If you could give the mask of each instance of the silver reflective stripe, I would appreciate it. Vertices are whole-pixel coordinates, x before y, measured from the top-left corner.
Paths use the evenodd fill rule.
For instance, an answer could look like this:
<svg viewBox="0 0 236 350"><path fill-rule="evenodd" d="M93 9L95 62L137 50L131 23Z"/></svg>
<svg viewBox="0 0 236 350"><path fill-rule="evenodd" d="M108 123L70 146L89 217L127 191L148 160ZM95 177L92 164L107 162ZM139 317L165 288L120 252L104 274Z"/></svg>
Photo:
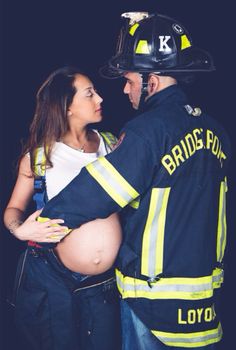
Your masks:
<svg viewBox="0 0 236 350"><path fill-rule="evenodd" d="M96 161L87 165L86 168L90 174L104 189L113 199L115 201L122 207L126 206L132 200L139 196L139 194L126 180L116 169L105 157L101 157Z"/></svg>
<svg viewBox="0 0 236 350"><path fill-rule="evenodd" d="M151 330L152 333L161 341L166 345L173 346L182 347L180 346L187 347L197 347L206 346L213 343L217 342L221 339L222 335L222 328L220 323L219 323L217 328L215 329L198 332L188 333L174 333Z"/></svg>
<svg viewBox="0 0 236 350"><path fill-rule="evenodd" d="M111 176L110 172L99 162L93 164L94 168L101 174L109 185L128 203L132 198L127 191L125 191L123 187L120 184L115 178Z"/></svg>
<svg viewBox="0 0 236 350"><path fill-rule="evenodd" d="M226 195L227 185L225 181L222 181L221 184L220 188L219 205L219 217L218 222L217 243L217 261L221 262L223 260L226 242L226 233L227 229L226 224Z"/></svg>
<svg viewBox="0 0 236 350"><path fill-rule="evenodd" d="M163 259L164 241L165 225L166 213L170 188L153 188L152 191L148 216L143 236L142 255L142 265L141 272L142 274L150 277L154 277L159 274L163 272Z"/></svg>
<svg viewBox="0 0 236 350"><path fill-rule="evenodd" d="M119 284L123 290L127 290L144 291L148 293L165 292L185 292L194 293L198 292L207 291L211 289L212 287L212 283L208 283L196 285L180 284L172 284L174 285L168 284L160 284L160 281L155 283L154 282L150 288L148 284L148 283L142 285L136 284L135 285L131 284L124 284L119 279Z"/></svg>
<svg viewBox="0 0 236 350"><path fill-rule="evenodd" d="M224 254L224 242L226 238L226 227L225 223L226 207L225 193L224 192L224 197L223 201L222 210L221 218L222 224L222 232L220 242L220 252L219 261L221 262L223 260Z"/></svg>
<svg viewBox="0 0 236 350"><path fill-rule="evenodd" d="M160 190L158 198L156 205L156 209L155 209L153 221L150 230L150 253L148 259L148 276L150 277L154 277L158 274L162 272L162 268L161 271L156 271L156 264L155 263L157 258L156 253L157 255L157 248L156 250L158 238L159 231L158 233L158 221L162 206L164 194L164 190L160 188Z"/></svg>
<svg viewBox="0 0 236 350"><path fill-rule="evenodd" d="M213 287L214 289L219 288L220 288L222 283L223 283L224 279L224 270L219 268L216 268L213 272L213 279L212 277L213 283Z"/></svg>
<svg viewBox="0 0 236 350"><path fill-rule="evenodd" d="M172 299L179 298L177 299L196 300L201 299L212 296L214 288L218 288L223 281L223 270L216 268L218 269L214 270L212 275L203 277L189 278L162 278L156 282L155 282L150 285L145 281L122 275L122 273L118 270L116 270L118 288L123 298L132 297L136 297L152 299Z"/></svg>

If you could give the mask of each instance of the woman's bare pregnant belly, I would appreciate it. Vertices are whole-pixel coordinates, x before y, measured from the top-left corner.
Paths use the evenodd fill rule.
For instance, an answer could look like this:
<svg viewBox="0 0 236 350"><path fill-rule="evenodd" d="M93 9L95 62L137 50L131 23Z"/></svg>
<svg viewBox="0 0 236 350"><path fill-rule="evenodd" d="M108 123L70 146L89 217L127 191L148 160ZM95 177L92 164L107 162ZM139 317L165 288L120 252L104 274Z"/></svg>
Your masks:
<svg viewBox="0 0 236 350"><path fill-rule="evenodd" d="M120 224L118 214L113 214L105 219L97 219L87 223L74 230L59 243L55 249L55 251L62 263L68 268L73 271L91 275L99 274L104 272L112 266L116 258L122 239L122 233Z"/></svg>

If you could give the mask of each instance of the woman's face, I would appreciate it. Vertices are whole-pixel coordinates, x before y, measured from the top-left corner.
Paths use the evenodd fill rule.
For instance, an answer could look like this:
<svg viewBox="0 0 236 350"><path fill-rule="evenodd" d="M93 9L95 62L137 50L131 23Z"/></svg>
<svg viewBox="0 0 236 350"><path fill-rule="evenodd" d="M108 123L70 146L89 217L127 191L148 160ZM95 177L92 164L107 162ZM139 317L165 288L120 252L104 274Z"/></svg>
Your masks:
<svg viewBox="0 0 236 350"><path fill-rule="evenodd" d="M102 121L102 113L101 104L103 100L97 93L94 89L92 82L85 76L81 75L77 75L74 81L74 85L76 89L76 92L74 96L71 104L68 110L68 115L70 122L75 121L76 123L80 122L82 125L86 125L90 123L94 123Z"/></svg>

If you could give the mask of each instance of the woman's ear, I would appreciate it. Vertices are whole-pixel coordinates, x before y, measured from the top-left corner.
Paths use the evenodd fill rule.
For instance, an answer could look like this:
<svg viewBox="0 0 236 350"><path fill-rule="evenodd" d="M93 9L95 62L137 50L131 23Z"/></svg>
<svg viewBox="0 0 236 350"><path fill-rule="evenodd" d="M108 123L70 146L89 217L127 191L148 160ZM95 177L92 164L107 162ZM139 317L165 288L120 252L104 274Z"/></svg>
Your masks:
<svg viewBox="0 0 236 350"><path fill-rule="evenodd" d="M148 95L150 96L152 95L158 91L159 83L159 79L157 75L151 74L150 75L148 81Z"/></svg>
<svg viewBox="0 0 236 350"><path fill-rule="evenodd" d="M72 111L68 110L67 112L67 116L71 116L72 115Z"/></svg>

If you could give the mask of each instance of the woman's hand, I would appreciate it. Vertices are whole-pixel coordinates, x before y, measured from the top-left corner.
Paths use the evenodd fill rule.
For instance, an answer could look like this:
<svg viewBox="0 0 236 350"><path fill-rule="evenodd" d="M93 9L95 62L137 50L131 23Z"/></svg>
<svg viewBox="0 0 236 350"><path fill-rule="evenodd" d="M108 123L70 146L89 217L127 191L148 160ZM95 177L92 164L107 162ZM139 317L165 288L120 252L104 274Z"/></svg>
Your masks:
<svg viewBox="0 0 236 350"><path fill-rule="evenodd" d="M15 228L11 229L11 231L15 237L22 241L29 240L37 242L46 242L44 243L58 242L67 235L68 231L66 226L62 226L60 225L65 221L61 219L56 219L48 220L45 222L41 222L37 221L37 218L40 214L42 210L37 210L26 219L22 224Z"/></svg>

